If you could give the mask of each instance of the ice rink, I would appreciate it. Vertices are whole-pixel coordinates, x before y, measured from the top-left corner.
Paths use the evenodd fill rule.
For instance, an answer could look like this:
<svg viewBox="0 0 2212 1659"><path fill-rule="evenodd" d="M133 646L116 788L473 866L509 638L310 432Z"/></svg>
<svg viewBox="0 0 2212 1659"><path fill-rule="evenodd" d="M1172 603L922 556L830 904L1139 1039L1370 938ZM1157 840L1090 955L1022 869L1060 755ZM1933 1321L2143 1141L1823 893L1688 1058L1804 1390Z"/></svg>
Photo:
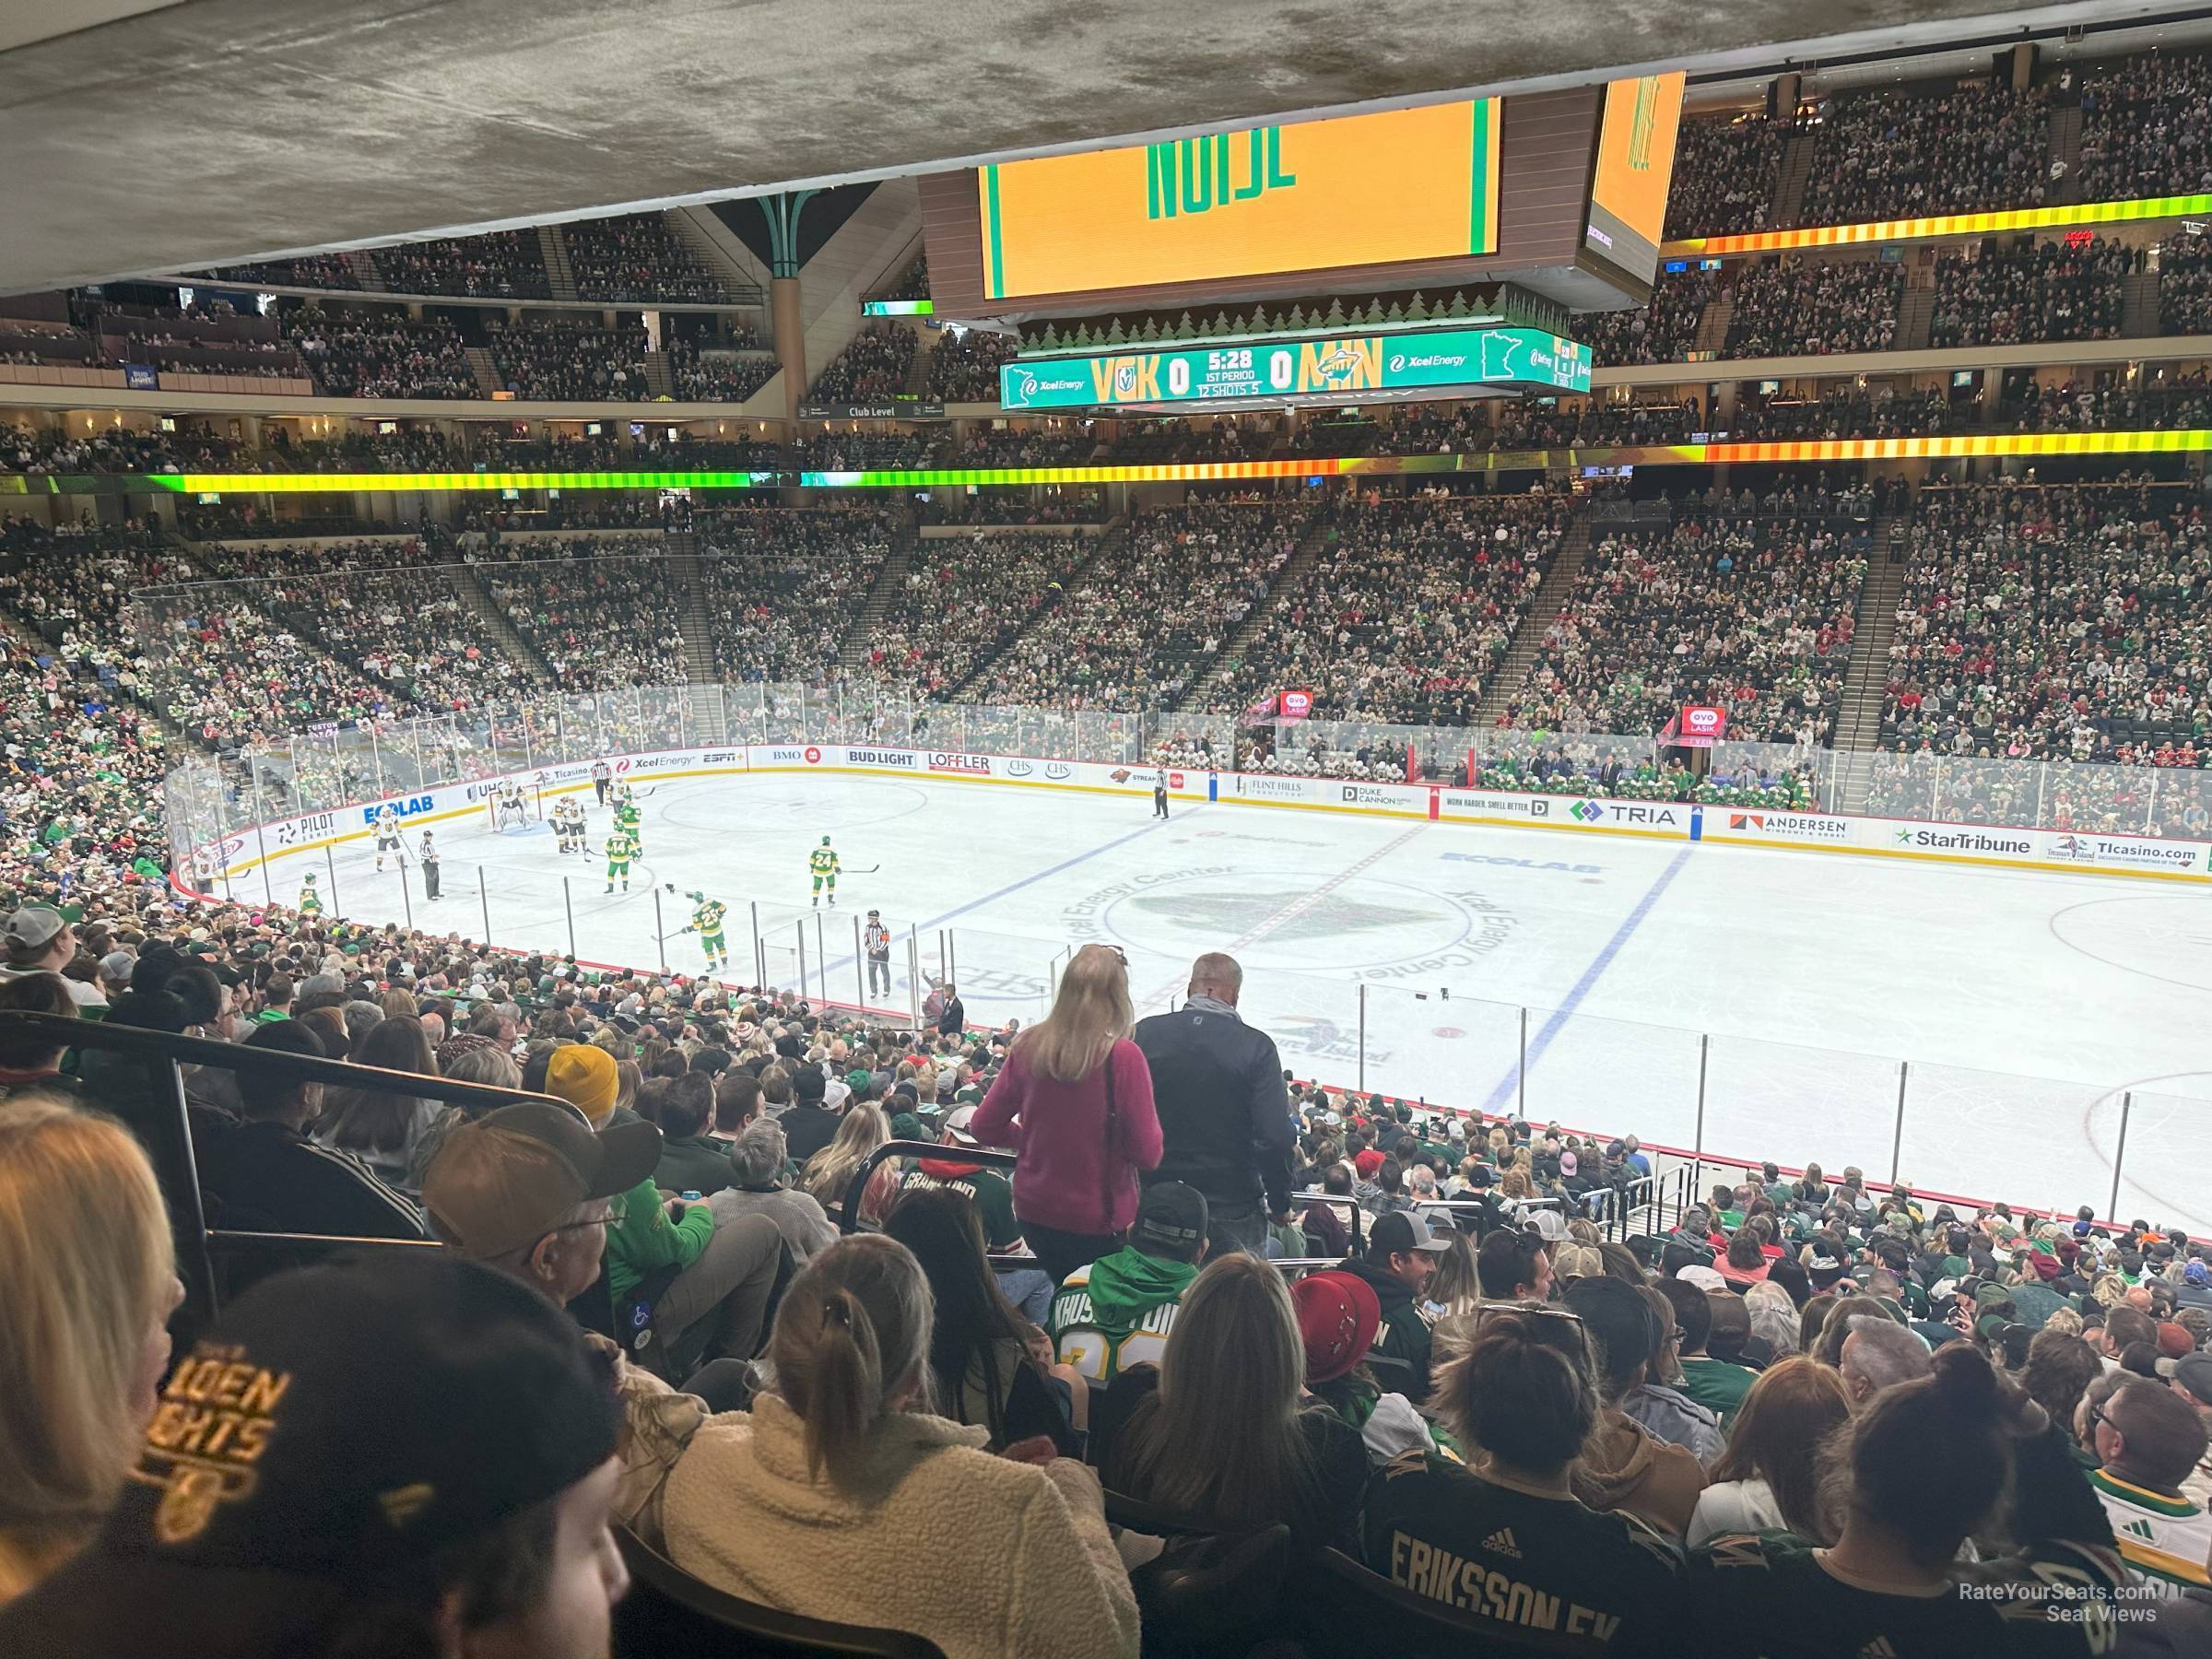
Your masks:
<svg viewBox="0 0 2212 1659"><path fill-rule="evenodd" d="M907 934L924 975L954 974L973 1022L1037 1018L1065 949L1098 938L1126 951L1142 1014L1168 1007L1197 952L1226 948L1245 965L1244 1014L1270 1032L1299 1076L1720 1153L1898 1175L1923 1190L2106 1210L2128 1100L2120 1212L2212 1231L2203 1177L2212 1167L2212 1064L2203 1048L2212 994L2212 891L2159 882L1181 801L1161 823L1145 800L939 782L776 773L665 782L642 802L644 851L627 894L604 895L604 861L559 856L549 823L496 835L481 816L440 823L444 898L426 903L418 869L377 875L369 841L276 859L269 882L288 903L309 868L335 885L335 914L449 929L506 947L568 950L589 961L700 970L702 959L682 927L696 888L728 904L733 981L752 982L755 918L768 980L818 995L864 1001L856 923L875 905L900 935L892 993L864 999L888 1011L911 1006ZM846 867L834 910L809 907L806 856L829 833ZM589 846L605 840L608 814L593 809Z"/></svg>

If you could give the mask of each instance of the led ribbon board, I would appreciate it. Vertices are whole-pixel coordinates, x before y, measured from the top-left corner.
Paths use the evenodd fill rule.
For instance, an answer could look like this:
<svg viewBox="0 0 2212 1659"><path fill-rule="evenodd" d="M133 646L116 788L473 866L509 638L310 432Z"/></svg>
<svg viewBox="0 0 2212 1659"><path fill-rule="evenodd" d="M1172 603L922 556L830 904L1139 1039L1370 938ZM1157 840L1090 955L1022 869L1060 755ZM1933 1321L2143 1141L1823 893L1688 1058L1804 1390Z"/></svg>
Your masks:
<svg viewBox="0 0 2212 1659"><path fill-rule="evenodd" d="M1346 336L1311 340L1020 361L1001 367L1001 404L1007 410L1195 404L1234 399L1268 400L1484 384L1585 393L1590 385L1591 356L1581 344L1534 328L1497 328Z"/></svg>
<svg viewBox="0 0 2212 1659"><path fill-rule="evenodd" d="M1667 256L1721 256L1928 239L2057 229L2212 214L2212 193L2014 210L1976 212L1855 224L1685 239L1665 243L1661 251Z"/></svg>
<svg viewBox="0 0 2212 1659"><path fill-rule="evenodd" d="M1498 251L1500 98L1487 98L993 165L977 171L984 296L990 300L1133 288L1310 270L1487 255Z"/></svg>
<svg viewBox="0 0 2212 1659"><path fill-rule="evenodd" d="M236 473L0 476L0 493L29 493L26 484L47 495L344 493L360 490L466 491L488 488L602 490L658 488L934 488L1260 480L1322 477L1577 469L1585 466L1841 463L1901 459L2118 455L2212 452L2212 428L2165 430L1965 435L1917 438L1702 442L1658 446L1615 446L1209 463L780 472L693 472L278 474Z"/></svg>

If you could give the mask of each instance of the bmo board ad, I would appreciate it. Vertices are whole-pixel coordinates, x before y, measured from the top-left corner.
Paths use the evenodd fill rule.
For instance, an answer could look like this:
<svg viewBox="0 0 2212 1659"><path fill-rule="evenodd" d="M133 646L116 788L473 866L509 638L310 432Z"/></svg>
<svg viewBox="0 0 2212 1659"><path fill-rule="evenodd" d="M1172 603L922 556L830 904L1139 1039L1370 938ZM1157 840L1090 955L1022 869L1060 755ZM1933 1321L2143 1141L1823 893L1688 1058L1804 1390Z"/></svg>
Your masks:
<svg viewBox="0 0 2212 1659"><path fill-rule="evenodd" d="M981 218L983 295L994 301L1304 271L1488 255L1498 250L1501 99L1487 98L1418 108L1206 135L1159 143L989 165L974 173Z"/></svg>

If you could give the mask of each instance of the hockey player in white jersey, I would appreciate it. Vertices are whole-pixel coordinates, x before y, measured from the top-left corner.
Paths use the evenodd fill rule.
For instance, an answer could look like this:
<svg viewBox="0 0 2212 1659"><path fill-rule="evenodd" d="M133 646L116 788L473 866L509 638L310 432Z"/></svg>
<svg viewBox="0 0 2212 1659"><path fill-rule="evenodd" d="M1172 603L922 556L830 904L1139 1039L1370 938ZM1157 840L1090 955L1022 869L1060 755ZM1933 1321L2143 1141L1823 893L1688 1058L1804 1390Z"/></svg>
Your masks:
<svg viewBox="0 0 2212 1659"><path fill-rule="evenodd" d="M387 806L379 813L374 829L376 857L375 868L380 873L385 870L385 858L389 855L397 863L405 864L401 837L401 818L395 806Z"/></svg>

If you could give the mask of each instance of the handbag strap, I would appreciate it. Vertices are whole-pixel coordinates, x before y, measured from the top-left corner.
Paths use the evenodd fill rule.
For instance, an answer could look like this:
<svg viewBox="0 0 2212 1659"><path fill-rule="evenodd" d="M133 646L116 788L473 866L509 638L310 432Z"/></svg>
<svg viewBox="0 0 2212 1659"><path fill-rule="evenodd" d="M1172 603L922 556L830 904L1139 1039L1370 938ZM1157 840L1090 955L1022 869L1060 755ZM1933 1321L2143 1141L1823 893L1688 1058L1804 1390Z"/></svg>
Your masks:
<svg viewBox="0 0 2212 1659"><path fill-rule="evenodd" d="M1101 1215L1101 1232L1112 1232L1112 1216L1114 1206L1113 1178L1114 1161L1118 1141L1118 1109L1114 1076L1114 1064L1118 1040L1109 1047L1103 1065L1106 1109L1104 1156L1101 1161L1101 1184L1103 1204Z"/></svg>

